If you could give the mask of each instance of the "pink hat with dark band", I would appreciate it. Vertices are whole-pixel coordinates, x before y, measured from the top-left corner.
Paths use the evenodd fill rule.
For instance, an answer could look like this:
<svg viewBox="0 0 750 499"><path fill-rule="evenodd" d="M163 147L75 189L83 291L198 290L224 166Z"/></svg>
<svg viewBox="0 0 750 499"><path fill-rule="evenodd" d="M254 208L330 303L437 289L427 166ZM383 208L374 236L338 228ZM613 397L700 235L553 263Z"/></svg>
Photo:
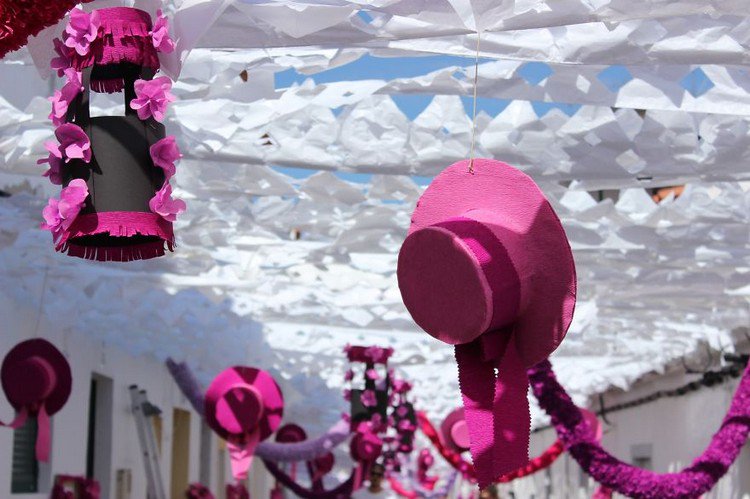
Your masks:
<svg viewBox="0 0 750 499"><path fill-rule="evenodd" d="M476 158L471 172L468 161L457 162L437 176L420 199L413 215L409 234L400 251L398 262L398 281L404 303L417 324L435 338L456 346L459 376L474 461L480 486L485 487L498 477L528 462L529 418L526 369L549 356L562 341L572 319L576 294L575 268L571 250L561 223L543 193L527 175L503 162Z"/></svg>
<svg viewBox="0 0 750 499"><path fill-rule="evenodd" d="M280 388L269 373L255 368L235 366L224 371L215 378L207 390L205 400L205 415L207 424L221 437L227 441L232 463L233 476L238 480L246 479L255 448L259 442L268 438L281 424L283 413L283 398Z"/></svg>
<svg viewBox="0 0 750 499"><path fill-rule="evenodd" d="M23 426L28 416L37 416L38 432L36 447L36 454L39 461L47 462L49 458L51 436L49 422L49 417L60 411L69 398L72 387L72 380L70 367L64 355L53 345L45 339L38 338L19 343L7 354L0 369L0 379L7 399L17 412L16 418L10 423L0 425L15 428Z"/></svg>
<svg viewBox="0 0 750 499"><path fill-rule="evenodd" d="M464 408L460 407L452 411L443 421L440 428L442 440L445 446L454 451L460 453L470 449L470 440L467 426L464 415Z"/></svg>

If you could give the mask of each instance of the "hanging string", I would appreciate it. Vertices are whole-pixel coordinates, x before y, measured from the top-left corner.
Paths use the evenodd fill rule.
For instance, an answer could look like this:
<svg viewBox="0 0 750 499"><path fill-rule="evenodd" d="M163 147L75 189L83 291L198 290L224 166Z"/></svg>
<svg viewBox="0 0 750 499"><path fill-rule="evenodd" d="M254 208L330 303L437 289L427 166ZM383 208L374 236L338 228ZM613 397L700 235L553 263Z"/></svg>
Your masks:
<svg viewBox="0 0 750 499"><path fill-rule="evenodd" d="M473 174L473 166L476 137L476 125L477 103L478 72L480 51L481 31L477 31L477 37L475 61L473 89L473 100L472 123L472 131L470 151L469 172Z"/></svg>
<svg viewBox="0 0 750 499"><path fill-rule="evenodd" d="M45 267L42 285L42 289L40 297L38 302L37 309L36 319L34 328L33 337L38 337L39 333L39 329L41 320L41 316L43 311L44 297L45 299L47 285L48 273L49 268Z"/></svg>

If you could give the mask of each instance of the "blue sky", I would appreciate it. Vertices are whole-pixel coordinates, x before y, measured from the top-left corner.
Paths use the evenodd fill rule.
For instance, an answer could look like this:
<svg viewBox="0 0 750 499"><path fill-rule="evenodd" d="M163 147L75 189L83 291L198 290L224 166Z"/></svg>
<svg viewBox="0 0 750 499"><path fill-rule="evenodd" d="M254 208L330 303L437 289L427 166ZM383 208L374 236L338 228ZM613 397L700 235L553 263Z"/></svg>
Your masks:
<svg viewBox="0 0 750 499"><path fill-rule="evenodd" d="M474 65L475 61L472 57L442 56L383 58L366 55L354 62L312 75L305 75L291 69L277 73L275 84L277 89L286 88L296 83L301 83L311 77L317 84L346 80L359 80L376 79L389 80L402 77L415 77L447 67L459 66L466 67ZM432 99L432 95L393 95L393 100L406 116L413 119L425 109ZM477 111L483 111L494 117L507 107L509 100L486 98L479 97L477 101ZM533 101L532 105L538 116L542 116L555 107L570 115L574 114L580 106L576 105ZM524 73L523 77L531 81L542 81L551 71L545 63L528 63L523 69ZM306 178L316 172L308 169L276 167L276 170L296 178ZM341 173L336 174L344 179L355 182L369 182L371 175L365 174ZM472 98L466 95L462 100L468 115L472 114ZM431 179L423 177L413 177L419 184L426 185ZM487 61L480 58L480 63Z"/></svg>

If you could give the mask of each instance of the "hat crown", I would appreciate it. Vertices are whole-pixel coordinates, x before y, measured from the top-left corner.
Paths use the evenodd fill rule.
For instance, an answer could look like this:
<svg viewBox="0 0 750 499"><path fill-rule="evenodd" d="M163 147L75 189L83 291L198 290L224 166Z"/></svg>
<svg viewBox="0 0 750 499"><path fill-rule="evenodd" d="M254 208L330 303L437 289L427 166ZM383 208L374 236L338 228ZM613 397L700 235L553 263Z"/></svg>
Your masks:
<svg viewBox="0 0 750 499"><path fill-rule="evenodd" d="M405 304L415 321L429 334L449 344L461 344L471 342L485 332L503 328L511 324L517 316L521 302L521 283L513 260L506 246L508 242L499 239L497 230L493 231L482 219L482 210L472 210L460 216L448 218L413 232L406 239L399 255L399 284ZM518 238L514 237L509 243L515 245Z"/></svg>
<svg viewBox="0 0 750 499"><path fill-rule="evenodd" d="M235 384L228 387L221 395L216 404L216 418L220 425L230 433L236 435L241 435L252 432L257 426L263 414L263 399L259 390L250 384Z"/></svg>
<svg viewBox="0 0 750 499"><path fill-rule="evenodd" d="M56 376L53 367L42 357L36 355L20 359L14 363L8 375L11 381L7 389L9 399L19 406L28 407L41 403L53 392L56 382Z"/></svg>

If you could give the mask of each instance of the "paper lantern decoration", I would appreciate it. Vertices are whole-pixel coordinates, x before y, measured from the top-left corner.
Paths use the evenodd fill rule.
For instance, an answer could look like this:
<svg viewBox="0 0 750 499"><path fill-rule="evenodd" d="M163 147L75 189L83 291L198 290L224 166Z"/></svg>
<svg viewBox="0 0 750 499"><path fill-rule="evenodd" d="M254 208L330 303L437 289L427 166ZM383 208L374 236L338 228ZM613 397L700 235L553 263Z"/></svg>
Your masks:
<svg viewBox="0 0 750 499"><path fill-rule="evenodd" d="M387 369L387 361L393 353L393 349L374 346L369 347L359 346L348 346L344 348L348 359L351 363L364 363L363 384L365 388L350 388L345 392L350 401L351 430L355 431L361 422L373 422L377 432L384 431L387 425L388 409L390 398L390 375ZM346 381L353 382L354 372L351 368L346 375Z"/></svg>
<svg viewBox="0 0 750 499"><path fill-rule="evenodd" d="M205 402L205 413L206 423L222 438L226 440L230 455L233 476L237 481L246 479L257 444L268 438L280 425L283 414L283 398L280 388L269 373L255 368L236 366L224 371L217 376L206 391Z"/></svg>
<svg viewBox="0 0 750 499"><path fill-rule="evenodd" d="M576 296L575 268L571 250L561 223L541 191L530 178L515 168L499 161L476 159L471 169L468 161L457 162L437 176L419 200L408 235L399 253L397 275L403 301L416 323L430 335L455 347L460 383L473 458L480 487L486 487L496 478L527 463L530 421L527 397L528 383L526 369L547 358L563 339L571 322Z"/></svg>
<svg viewBox="0 0 750 499"><path fill-rule="evenodd" d="M0 426L19 428L23 426L29 417L36 417L38 425L36 448L37 461L48 462L51 443L50 422L49 418L62 409L71 394L72 380L70 367L65 357L54 345L43 339L32 339L17 344L6 356L0 369L0 378L3 389L10 404L16 411L16 418L11 423L0 423Z"/></svg>
<svg viewBox="0 0 750 499"><path fill-rule="evenodd" d="M39 161L50 166L44 174L52 183L63 186L60 198L52 198L44 210L42 227L52 232L56 250L76 257L105 261L125 261L154 258L165 254L165 248L173 251L174 239L172 224L185 208L184 201L172 199L172 189L169 181L175 172L175 163L181 156L173 136L167 137L163 123L167 106L174 98L171 93L172 82L166 76L156 76L159 66L157 51L171 51L174 47L168 35L168 23L160 14L155 26L147 13L137 9L119 7L96 10L88 14L81 9L73 9L62 39L55 39L56 58L50 64L66 82L51 98L56 141L46 142L48 157ZM89 105L91 91L123 94L125 116L91 116Z"/></svg>

